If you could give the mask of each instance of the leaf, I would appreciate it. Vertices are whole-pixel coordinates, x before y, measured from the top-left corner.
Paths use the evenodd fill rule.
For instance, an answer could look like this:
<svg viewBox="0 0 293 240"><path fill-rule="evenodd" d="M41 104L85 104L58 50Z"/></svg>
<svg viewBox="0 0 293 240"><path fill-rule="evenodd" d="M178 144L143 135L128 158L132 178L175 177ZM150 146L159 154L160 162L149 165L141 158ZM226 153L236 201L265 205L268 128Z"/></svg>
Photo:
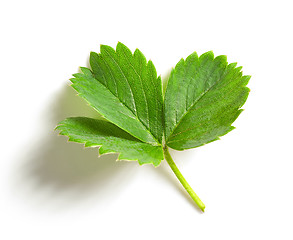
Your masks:
<svg viewBox="0 0 293 240"><path fill-rule="evenodd" d="M194 51L185 61L181 59L171 73L166 90L165 99L165 123L166 145L174 149L179 150L189 149L197 147L216 140L230 131L234 128L231 124L236 120L242 110L240 109L245 102L248 96L249 90L246 86L251 76L242 76L241 67L236 68L236 63L227 65L226 56L219 56L215 58L212 52L208 52L198 57Z"/></svg>
<svg viewBox="0 0 293 240"><path fill-rule="evenodd" d="M73 118L68 118L61 122L59 124L56 129L59 130L61 135L65 135L69 137L69 141L80 143L84 143L86 147L96 147L100 146L99 151L100 154L111 153L119 153L118 160L138 160L139 164L153 163L157 167L163 159L163 151L161 146L154 146L150 144L144 143L135 138L113 124L103 120L99 120L83 117L75 117Z"/></svg>
<svg viewBox="0 0 293 240"><path fill-rule="evenodd" d="M116 51L109 46L101 45L101 53L99 54L92 52L90 58L90 62L92 71L86 68L81 68L82 73L74 74L75 78L71 79L73 86L82 97L94 108L108 120L142 141L156 145L160 145L162 141L163 129L163 102L161 78L157 76L155 68L151 61L147 62L141 51L137 50L132 54L130 50L121 43L117 43Z"/></svg>
<svg viewBox="0 0 293 240"><path fill-rule="evenodd" d="M215 58L212 52L208 52L198 57L195 52L185 60L181 59L171 72L165 94L165 100L163 105L162 83L156 72L155 68L151 61L147 61L143 55L138 49L132 54L130 50L120 42L115 50L108 46L101 45L101 54L92 52L90 56L90 63L92 70L85 68L81 68L81 73L74 74L72 80L72 87L95 109L108 121L79 117L64 119L57 127L61 135L67 135L70 141L84 143L86 147L99 147L99 153L118 153L118 159L131 160L137 160L140 164L151 163L158 166L164 157L175 175L193 200L201 210L205 211L205 205L196 194L178 169L169 152L168 147L178 150L182 150L197 147L216 140L233 129L232 124L243 110L241 108L248 96L249 90L246 86L251 76L242 76L241 67L236 67L236 63L228 64L225 56L219 56Z"/></svg>

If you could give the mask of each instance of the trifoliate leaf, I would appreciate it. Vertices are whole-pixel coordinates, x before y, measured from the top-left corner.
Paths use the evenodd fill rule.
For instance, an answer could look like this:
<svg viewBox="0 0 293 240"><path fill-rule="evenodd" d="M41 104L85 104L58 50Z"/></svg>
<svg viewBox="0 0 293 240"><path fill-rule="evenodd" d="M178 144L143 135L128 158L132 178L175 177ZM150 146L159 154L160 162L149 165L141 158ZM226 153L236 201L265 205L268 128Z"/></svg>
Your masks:
<svg viewBox="0 0 293 240"><path fill-rule="evenodd" d="M166 145L174 149L179 150L194 148L218 139L233 129L231 125L239 115L241 111L240 109L245 102L248 96L249 90L246 86L250 77L242 75L240 67L236 68L236 63L227 65L226 56L219 56L215 58L212 52L208 52L198 57L195 52L189 56L185 61L182 58L171 73L166 90L165 99L165 123Z"/></svg>
<svg viewBox="0 0 293 240"><path fill-rule="evenodd" d="M163 151L161 146L154 146L150 144L142 142L111 123L103 120L99 120L83 117L76 117L72 118L68 118L58 124L57 129L60 130L60 134L68 136L70 141L81 143L84 143L86 147L99 147L99 154L112 153L119 153L118 160L138 160L139 164L151 163L158 166L163 158Z"/></svg>
<svg viewBox="0 0 293 240"><path fill-rule="evenodd" d="M151 61L147 62L142 53L138 49L132 54L130 50L119 42L115 50L108 46L101 45L101 53L91 53L90 60L91 70L87 68L81 68L81 73L74 74L72 87L95 109L110 122L82 117L64 119L56 129L61 130L60 134L68 136L70 141L82 143L86 146L99 147L100 154L109 153L119 153L118 159L131 160L137 160L140 164L151 163L157 166L165 158L174 173L199 208L204 212L205 206L189 185L175 164L169 152L168 147L178 150L194 148L216 140L233 129L232 124L239 115L250 91L246 86L251 76L243 76L240 67L236 67L236 63L228 64L225 56L219 56L215 58L212 52L208 52L198 57L196 53L191 54L186 60L181 59L172 71L166 88L165 101L163 105L162 86L161 78L157 76L155 68Z"/></svg>
<svg viewBox="0 0 293 240"><path fill-rule="evenodd" d="M108 120L142 141L149 143L158 145L162 142L163 128L163 106L162 85L160 77L158 78L155 68L151 61L147 62L141 51L137 50L132 54L130 50L122 44L118 43L116 51L109 46L101 45L101 53L99 54L92 52L90 59L92 70L81 68L83 73L74 74L75 78L71 79L73 86L79 93L93 107Z"/></svg>

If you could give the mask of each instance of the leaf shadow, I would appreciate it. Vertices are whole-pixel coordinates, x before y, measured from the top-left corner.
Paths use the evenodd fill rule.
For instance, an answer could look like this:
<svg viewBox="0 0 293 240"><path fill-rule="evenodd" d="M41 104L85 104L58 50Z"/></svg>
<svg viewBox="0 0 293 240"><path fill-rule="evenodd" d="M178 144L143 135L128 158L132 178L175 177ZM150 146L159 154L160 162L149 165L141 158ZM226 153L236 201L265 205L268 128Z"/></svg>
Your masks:
<svg viewBox="0 0 293 240"><path fill-rule="evenodd" d="M58 122L68 117L79 116L84 116L96 118L102 117L94 110L81 98L77 96L75 91L66 84L53 98L54 100L48 104L45 111L41 113L39 121L42 122L40 130L32 139L28 139L27 144L22 148L26 149L19 157L20 163L13 175L18 177L14 182L14 189L19 195L21 200L30 205L38 208L61 211L74 207L83 206L88 202L92 206L104 208L109 205L109 201L117 201L121 195L126 186L131 183L140 166L134 162L133 164L123 161L116 161L117 156L114 154L108 154L98 157L98 148L85 148L80 144L68 142L66 136L58 136L58 132L54 130ZM194 207L200 212L188 194L177 179L165 161L163 161L159 168L152 168L154 172L173 187ZM165 88L172 69L171 69L164 74L162 78Z"/></svg>
<svg viewBox="0 0 293 240"><path fill-rule="evenodd" d="M39 204L43 207L47 205L50 208L56 208L61 209L68 208L74 204L84 205L80 203L92 201L96 205L103 205L103 201L116 200L119 198L119 194L135 174L136 164L131 164L121 161L116 161L117 154L108 154L98 157L98 148L86 148L80 144L69 142L67 137L62 136L58 136L58 132L54 130L58 122L68 117L75 116L85 116L99 118L98 113L88 106L83 99L77 96L75 91L70 86L64 86L60 93L55 96L53 102L49 104L48 110L42 114L40 121L44 122L41 127L40 134L36 134L34 140L28 139L29 145L25 155L20 161L21 163L18 168L16 173L18 177L15 183L15 189L22 193L22 200L26 200L34 205Z"/></svg>

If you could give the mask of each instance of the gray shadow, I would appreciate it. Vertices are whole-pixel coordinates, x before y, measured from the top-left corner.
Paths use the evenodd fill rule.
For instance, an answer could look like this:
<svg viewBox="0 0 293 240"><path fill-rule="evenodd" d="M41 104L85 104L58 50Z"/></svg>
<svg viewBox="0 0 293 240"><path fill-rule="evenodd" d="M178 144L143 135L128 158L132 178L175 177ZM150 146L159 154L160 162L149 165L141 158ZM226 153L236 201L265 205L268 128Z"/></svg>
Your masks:
<svg viewBox="0 0 293 240"><path fill-rule="evenodd" d="M25 156L20 159L21 163L17 170L17 174L18 178L14 184L15 190L22 193L21 198L35 205L38 203L43 207L47 205L51 208L58 208L62 209L70 207L73 204L80 204L81 202L93 200L95 205L106 201L118 199L121 192L127 184L133 177L138 164L120 161L116 161L118 155L114 154L108 154L98 157L98 148L86 148L81 144L69 142L67 137L63 136L58 136L58 131L53 131L57 123L67 117L78 116L84 116L97 118L101 118L84 100L77 96L75 91L70 86L64 86L60 93L55 96L53 101L42 115L40 121L46 121L41 128L41 133L34 137L34 140L28 139L28 142L32 142L36 144L30 144L31 148L27 150Z"/></svg>
<svg viewBox="0 0 293 240"><path fill-rule="evenodd" d="M68 117L80 116L84 116L96 118L102 117L94 110L81 98L77 96L75 91L70 86L66 85L56 95L52 97L53 101L43 108L46 110L40 116L39 122L42 122L41 131L35 134L33 138L28 139L28 143L23 147L28 149L21 153L19 166L13 176L18 176L14 183L14 190L18 195L20 200L31 206L50 210L55 209L63 211L72 207L83 206L85 202L89 202L94 207L100 206L103 208L109 205L109 201L117 201L123 192L126 186L131 183L140 166L135 162L116 161L117 155L113 154L109 154L98 157L98 148L86 148L81 144L68 142L66 136L58 136L58 132L54 130L58 122ZM158 168L152 168L162 179L170 184L194 207L201 212L197 207L164 160ZM167 73L163 75L163 82L165 87L170 74L171 68Z"/></svg>

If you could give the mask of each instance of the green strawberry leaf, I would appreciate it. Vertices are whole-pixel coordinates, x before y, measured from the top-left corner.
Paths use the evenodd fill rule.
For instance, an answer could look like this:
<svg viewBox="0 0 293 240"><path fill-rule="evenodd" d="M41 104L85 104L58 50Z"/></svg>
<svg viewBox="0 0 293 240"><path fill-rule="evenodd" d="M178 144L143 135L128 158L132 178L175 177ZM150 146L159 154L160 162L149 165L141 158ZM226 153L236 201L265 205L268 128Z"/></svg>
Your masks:
<svg viewBox="0 0 293 240"><path fill-rule="evenodd" d="M143 54L138 49L132 54L130 50L121 43L117 43L116 53L110 46L101 45L101 53L99 54L92 52L90 58L90 62L92 71L86 68L81 68L82 73L74 74L75 78L71 79L73 83L72 87L95 109L108 120L142 141L156 145L160 145L162 141L163 129L163 106L162 85L161 78L157 76L155 68L151 61L147 62Z"/></svg>
<svg viewBox="0 0 293 240"><path fill-rule="evenodd" d="M161 146L154 146L150 144L142 142L116 126L110 122L83 117L76 117L72 118L68 118L61 122L59 124L56 129L59 130L61 135L65 135L69 137L69 141L80 143L84 143L86 147L99 147L99 154L112 153L119 153L118 160L137 160L141 164L151 163L155 166L158 166L163 158L163 150Z"/></svg>
<svg viewBox="0 0 293 240"><path fill-rule="evenodd" d="M246 86L251 76L242 76L241 67L236 68L236 63L227 65L226 56L219 56L215 58L212 52L208 52L198 57L195 52L184 61L182 58L171 73L166 90L165 97L165 123L166 145L174 149L179 150L194 148L216 140L230 131L235 128L231 125L236 119L242 110L240 109L245 102L248 96L249 90Z"/></svg>
<svg viewBox="0 0 293 240"><path fill-rule="evenodd" d="M178 150L194 148L216 140L234 129L232 125L241 112L241 108L247 99L249 90L246 86L251 76L242 76L241 67L236 67L236 63L228 64L225 56L219 56L215 58L212 52L208 52L198 57L195 52L185 60L181 59L171 72L165 93L165 99L163 104L162 83L161 78L157 76L155 68L151 61L147 62L144 56L138 49L132 54L130 50L120 42L115 49L101 44L101 53L91 53L90 58L91 70L87 68L81 68L81 73L74 74L72 80L72 86L78 93L83 98L108 121L79 117L64 119L57 127L61 135L67 135L70 141L84 143L86 147L99 147L99 153L118 153L118 160L137 160L140 164L151 163L156 167L165 158L174 173L199 208L204 212L205 206L189 185L175 164L169 152L168 147Z"/></svg>

